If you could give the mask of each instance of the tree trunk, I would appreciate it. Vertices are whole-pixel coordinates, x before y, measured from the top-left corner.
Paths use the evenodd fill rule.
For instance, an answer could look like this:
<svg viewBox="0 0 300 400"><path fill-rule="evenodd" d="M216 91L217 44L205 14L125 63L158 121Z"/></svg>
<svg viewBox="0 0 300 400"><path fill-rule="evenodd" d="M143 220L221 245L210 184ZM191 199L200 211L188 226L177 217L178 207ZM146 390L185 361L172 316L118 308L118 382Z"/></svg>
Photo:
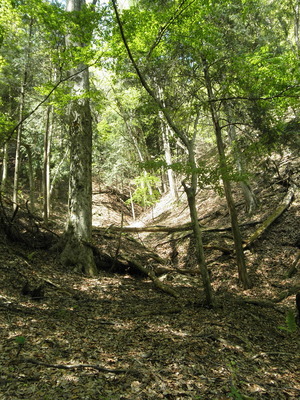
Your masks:
<svg viewBox="0 0 300 400"><path fill-rule="evenodd" d="M241 152L241 151L238 145L236 133L234 125L230 125L228 131L228 135L230 143L233 149L233 153L238 173L242 176L246 175L245 174ZM258 204L256 197L253 192L249 183L246 179L242 178L243 179L239 182L246 204L246 210L249 215L252 215L257 208ZM231 119L230 110L227 110L227 114L230 121Z"/></svg>
<svg viewBox="0 0 300 400"><path fill-rule="evenodd" d="M300 23L300 7L299 0L296 0L294 7L293 5L294 17L294 32L295 42L297 50L298 56L299 58L300 52L300 39L299 35L300 27L299 29Z"/></svg>
<svg viewBox="0 0 300 400"><path fill-rule="evenodd" d="M163 150L164 148L165 160L167 165L167 169L168 183L170 193L173 199L176 200L178 199L178 193L176 185L175 175L174 172L170 166L172 165L172 158L170 142L170 138L171 130L169 126L166 122L162 110L159 111L159 116L162 134ZM157 85L158 89L159 97L165 107L161 86Z"/></svg>
<svg viewBox="0 0 300 400"><path fill-rule="evenodd" d="M210 77L206 60L204 58L203 60L205 85L207 90L208 98L210 107L210 111L214 127L220 163L221 176L223 183L224 190L231 221L237 263L239 278L245 289L251 288L251 284L247 272L245 258L244 256L242 239L238 223L238 220L234 202L232 195L231 184L228 177L228 171L224 145L222 135L221 127L218 113L212 100L214 100L214 95Z"/></svg>
<svg viewBox="0 0 300 400"><path fill-rule="evenodd" d="M172 163L172 159L170 143L169 136L170 138L170 130L169 126L165 123L163 118L162 115L161 116L162 134L162 138L164 150L165 158L167 164L167 168L168 184L170 193L173 199L176 200L178 199L178 193L176 185L175 175L174 172L171 167L169 167Z"/></svg>
<svg viewBox="0 0 300 400"><path fill-rule="evenodd" d="M9 146L8 145L8 141L6 141L3 147L2 169L1 192L4 193L6 192L7 186L7 181L8 163L8 150Z"/></svg>
<svg viewBox="0 0 300 400"><path fill-rule="evenodd" d="M202 237L202 232L200 226L198 222L198 214L196 204L196 198L198 175L197 177L194 149L194 140L190 140L188 148L189 159L189 163L191 167L192 171L191 182L191 186L187 186L184 180L182 183L187 197L189 207L191 222L195 240L195 246L197 262L199 267L205 294L206 300L206 304L209 306L214 306L215 302L212 289L209 275L205 260L203 244Z"/></svg>
<svg viewBox="0 0 300 400"><path fill-rule="evenodd" d="M17 207L18 199L19 179L20 159L21 153L20 155L20 150L22 138L23 123L22 123L24 115L25 107L25 94L28 78L29 64L31 52L31 48L32 44L31 42L33 30L33 26L34 20L31 18L29 26L28 37L28 46L27 51L25 54L25 61L24 66L23 81L21 85L20 92L19 115L19 122L17 132L16 146L15 161L14 175L13 188L13 193L12 197L13 207L14 211Z"/></svg>
<svg viewBox="0 0 300 400"><path fill-rule="evenodd" d="M15 157L14 175L13 186L13 192L12 197L13 207L14 211L17 207L18 203L19 176L20 164L20 159L21 155L20 151L22 135L23 124L21 123L20 123L17 130L16 146ZM24 74L24 79L22 84L21 87L20 99L19 110L19 121L22 121L23 116L24 112L25 92L26 72L26 70Z"/></svg>
<svg viewBox="0 0 300 400"><path fill-rule="evenodd" d="M64 248L61 255L61 260L64 265L70 265L90 276L95 276L97 272L92 248L86 244L91 242L92 232L92 176L91 172L92 158L92 120L89 100L86 94L89 89L89 74L87 66L81 63L72 72L72 74L77 73L72 80L72 85L71 94L74 96L69 106L70 171L69 184L68 220L64 236ZM66 11L80 13L83 4L83 0L68 0L66 6ZM83 46L83 44L74 43L73 38L69 36L67 42L67 46Z"/></svg>
<svg viewBox="0 0 300 400"><path fill-rule="evenodd" d="M32 153L30 145L26 144L24 144L25 149L26 149L28 160L28 170L29 190L29 200L30 198L29 204L29 208L31 213L34 213L35 209L35 191L33 166L32 157Z"/></svg>
<svg viewBox="0 0 300 400"><path fill-rule="evenodd" d="M197 177L194 152L194 140L189 140L189 136L181 129L179 127L172 118L164 104L157 93L149 86L139 67L135 61L128 45L120 18L116 2L116 0L112 0L118 25L119 25L121 36L125 47L131 62L139 78L142 85L155 102L163 114L170 128L188 151L189 159L192 168L191 187L187 187L186 193L187 193L190 210L190 214L193 225L194 234L195 234L197 258L204 287L207 305L214 306L214 299L207 268L205 263L203 247L201 231L198 222L197 212L195 199L197 187ZM197 119L196 117L195 126L196 128Z"/></svg>
<svg viewBox="0 0 300 400"><path fill-rule="evenodd" d="M51 143L52 129L53 107L48 105L47 111L46 128L44 138L44 146L43 169L43 216L44 222L47 227L48 224L48 220L50 212L50 157Z"/></svg>

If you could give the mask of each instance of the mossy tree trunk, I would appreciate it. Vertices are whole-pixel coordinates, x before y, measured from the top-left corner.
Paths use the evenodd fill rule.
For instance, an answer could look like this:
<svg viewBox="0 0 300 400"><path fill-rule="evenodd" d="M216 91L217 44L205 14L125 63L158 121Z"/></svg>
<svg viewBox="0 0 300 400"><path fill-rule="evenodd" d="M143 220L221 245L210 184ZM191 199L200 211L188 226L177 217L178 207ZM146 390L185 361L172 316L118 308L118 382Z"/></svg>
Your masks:
<svg viewBox="0 0 300 400"><path fill-rule="evenodd" d="M70 156L68 219L63 240L64 246L61 256L61 260L64 265L70 265L90 276L95 276L97 271L93 254L92 248L87 244L91 242L92 230L92 176L91 172L92 158L92 119L89 100L86 95L89 90L89 72L87 67L84 63L80 63L72 71L71 94L74 97L69 105L69 134ZM66 6L67 11L80 13L85 0L68 0ZM70 36L67 39L67 45L78 47L85 44L76 42L77 39Z"/></svg>

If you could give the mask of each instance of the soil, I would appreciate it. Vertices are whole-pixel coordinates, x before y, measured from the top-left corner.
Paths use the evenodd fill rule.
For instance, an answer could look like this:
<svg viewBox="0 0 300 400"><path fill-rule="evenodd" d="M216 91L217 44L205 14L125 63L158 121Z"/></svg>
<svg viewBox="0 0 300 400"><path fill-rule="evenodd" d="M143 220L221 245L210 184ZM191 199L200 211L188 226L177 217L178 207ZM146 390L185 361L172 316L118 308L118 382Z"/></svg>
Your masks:
<svg viewBox="0 0 300 400"><path fill-rule="evenodd" d="M41 249L32 249L27 245L10 241L3 233L0 238L0 364L0 399L7 400L31 399L35 400L60 399L100 400L187 399L300 399L300 330L295 324L295 293L300 286L299 269L288 279L287 273L299 253L300 241L299 207L300 199L298 191L291 205L245 253L253 289L245 290L239 285L230 230L206 232L204 228L229 227L229 218L224 198L207 189L198 194L199 218L204 231L203 238L206 249L206 257L218 305L213 309L204 307L202 286L198 275L191 232L126 234L110 232L109 226L122 224L134 226L174 226L189 222L188 211L183 193L175 204L167 195L151 210L141 214L136 222L131 219L130 209L115 191L94 194L94 225L109 228L103 233L95 230L93 245L108 256L117 259L132 258L155 272L161 282L173 288L180 297L175 298L157 288L149 278L125 263L120 263L113 271L106 265L96 278L88 278L71 270L62 269L57 254ZM273 180L271 184L258 183L255 189L261 205L254 216L248 217L239 189L235 187L235 198L244 239L248 238L257 227L280 203L286 192L286 187ZM242 225L251 220L253 225ZM229 248L228 252L221 251L223 247Z"/></svg>

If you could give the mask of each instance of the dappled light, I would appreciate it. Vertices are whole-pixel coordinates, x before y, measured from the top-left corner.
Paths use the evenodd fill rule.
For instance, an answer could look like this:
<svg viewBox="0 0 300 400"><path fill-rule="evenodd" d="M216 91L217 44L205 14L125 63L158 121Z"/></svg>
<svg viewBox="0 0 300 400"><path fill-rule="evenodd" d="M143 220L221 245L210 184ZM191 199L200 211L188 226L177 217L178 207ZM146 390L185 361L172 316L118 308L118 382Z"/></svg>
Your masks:
<svg viewBox="0 0 300 400"><path fill-rule="evenodd" d="M300 399L300 279L300 115L300 0L224 0L214 1L192 0L0 0L0 399L7 400L265 400Z"/></svg>

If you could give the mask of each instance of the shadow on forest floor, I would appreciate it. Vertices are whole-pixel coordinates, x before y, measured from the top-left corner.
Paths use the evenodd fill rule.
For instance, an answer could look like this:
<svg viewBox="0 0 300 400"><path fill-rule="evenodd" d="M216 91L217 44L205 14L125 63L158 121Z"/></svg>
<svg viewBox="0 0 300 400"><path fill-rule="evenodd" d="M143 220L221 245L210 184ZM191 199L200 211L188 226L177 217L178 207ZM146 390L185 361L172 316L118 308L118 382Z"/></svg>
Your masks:
<svg viewBox="0 0 300 400"><path fill-rule="evenodd" d="M149 279L124 273L117 274L101 271L99 277L91 279L62 269L55 257L44 250L33 251L1 237L0 262L1 281L0 286L0 361L1 365L0 388L1 400L32 399L36 400L59 399L115 400L180 399L298 399L300 395L299 363L300 359L299 331L293 332L286 331L286 314L295 308L295 295L290 296L274 306L250 303L247 299L272 299L285 289L299 284L299 272L292 278L286 279L286 273L299 247L299 198L293 204L246 254L251 278L254 284L254 289L243 291L238 283L236 266L232 255L213 250L206 254L217 301L217 307L211 310L201 306L202 292L197 274L179 274L175 268L194 269L193 242L188 234L183 238L160 233L136 236L135 240L140 240L169 262L170 270L159 278L180 292L180 299L175 299L157 290ZM212 226L226 224L228 217L220 199L207 198L205 207L215 203L220 210L205 208L207 219ZM44 282L44 298L35 301L30 297L22 294L22 288L27 280L33 285ZM230 245L232 237L226 232L204 235L204 242L218 241ZM176 223L186 222L186 216L179 207L181 221L177 214ZM263 207L258 220L268 213ZM269 209L271 197L276 205L280 194L278 198L269 196ZM243 232L244 236L251 234L250 228ZM108 247L115 248L110 237ZM209 219L209 214L217 216ZM127 252L135 251L130 247Z"/></svg>

